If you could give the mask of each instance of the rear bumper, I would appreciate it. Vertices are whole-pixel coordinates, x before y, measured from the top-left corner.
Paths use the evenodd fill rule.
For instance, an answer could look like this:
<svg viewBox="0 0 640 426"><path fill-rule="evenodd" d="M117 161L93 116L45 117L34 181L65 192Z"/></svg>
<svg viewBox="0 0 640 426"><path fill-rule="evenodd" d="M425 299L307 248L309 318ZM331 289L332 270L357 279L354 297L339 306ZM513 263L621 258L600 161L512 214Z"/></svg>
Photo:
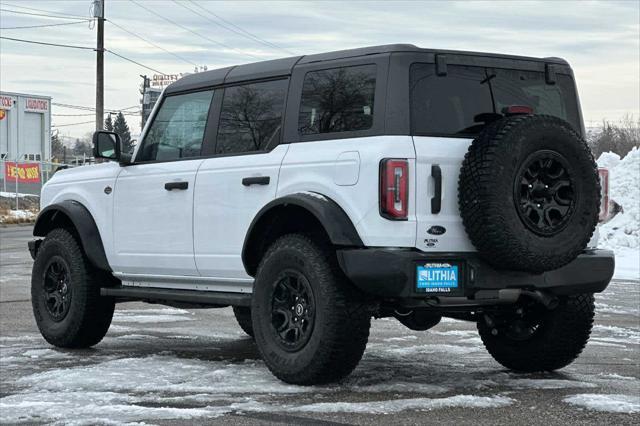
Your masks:
<svg viewBox="0 0 640 426"><path fill-rule="evenodd" d="M406 299L448 298L455 295L417 293L416 288L416 266L428 262L455 262L460 265L460 279L463 284L455 299L471 299L494 295L497 301L499 295L520 295L518 290L537 291L556 296L600 292L607 287L614 273L615 261L613 252L609 250L595 249L586 250L571 263L561 268L540 274L534 274L516 271L497 270L478 258L475 253L426 253L413 250L368 248L339 250L337 254L340 266L350 280L365 293L383 298Z"/></svg>

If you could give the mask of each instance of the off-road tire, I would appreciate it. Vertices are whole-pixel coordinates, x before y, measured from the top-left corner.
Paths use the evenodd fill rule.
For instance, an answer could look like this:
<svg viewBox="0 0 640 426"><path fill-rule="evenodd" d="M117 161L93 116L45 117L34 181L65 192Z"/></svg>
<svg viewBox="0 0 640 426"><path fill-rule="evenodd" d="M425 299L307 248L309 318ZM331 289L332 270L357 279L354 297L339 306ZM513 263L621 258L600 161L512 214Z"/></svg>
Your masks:
<svg viewBox="0 0 640 426"><path fill-rule="evenodd" d="M252 324L251 313L251 309L248 307L233 306L233 312L235 317L239 325L244 332L248 335L252 337L254 336Z"/></svg>
<svg viewBox="0 0 640 426"><path fill-rule="evenodd" d="M348 281L338 266L334 251L327 245L300 234L290 234L282 237L272 244L261 261L257 272L252 301L253 327L256 342L263 359L272 373L281 380L288 383L302 385L322 384L338 381L351 373L361 359L368 340L370 324L370 310L362 295ZM311 288L315 302L315 316L313 328L306 344L298 350L288 351L282 348L278 341L271 323L272 297L281 274L287 270L302 274Z"/></svg>
<svg viewBox="0 0 640 426"><path fill-rule="evenodd" d="M46 341L55 346L65 348L86 348L94 345L101 341L107 332L112 319L115 304L113 298L100 296L100 286L113 284L113 278L107 274L94 268L87 259L80 245L72 233L65 229L59 228L51 231L43 241L37 253L32 272L31 293L33 311L38 328ZM70 300L68 310L62 319L56 321L46 306L44 277L52 260L57 259L68 267L69 278L68 286Z"/></svg>
<svg viewBox="0 0 640 426"><path fill-rule="evenodd" d="M594 298L592 294L581 294L563 298L557 308L544 314L539 327L529 339L521 341L511 339L505 334L503 329L498 328L496 336L492 332L495 328L488 325L484 319L480 319L478 323L479 334L486 348L495 360L505 367L518 372L530 372L553 371L567 366L577 358L584 348L590 336L594 317Z"/></svg>
<svg viewBox="0 0 640 426"><path fill-rule="evenodd" d="M600 186L596 164L586 143L567 122L555 117L540 115L525 115L504 118L488 125L472 143L464 159L459 177L459 210L467 233L481 258L497 269L520 270L535 273L539 273L561 267L574 260L587 245L592 236L598 221L600 198ZM566 163L567 173L572 184L572 206L558 229L548 234L540 233L527 226L522 214L518 210L523 201L516 193L516 186L526 165L534 155L554 155ZM540 208L540 204L532 202L530 208Z"/></svg>

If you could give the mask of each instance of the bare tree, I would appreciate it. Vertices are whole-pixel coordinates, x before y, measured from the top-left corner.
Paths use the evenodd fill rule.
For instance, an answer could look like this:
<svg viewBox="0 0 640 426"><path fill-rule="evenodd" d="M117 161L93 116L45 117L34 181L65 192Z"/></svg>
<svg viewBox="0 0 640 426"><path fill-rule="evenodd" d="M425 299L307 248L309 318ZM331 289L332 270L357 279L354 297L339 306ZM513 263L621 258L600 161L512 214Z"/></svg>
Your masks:
<svg viewBox="0 0 640 426"><path fill-rule="evenodd" d="M613 152L623 157L634 147L640 146L640 119L636 119L630 114L626 114L621 121L617 123L604 120L600 128L588 136L588 143L595 157L599 157L604 152Z"/></svg>

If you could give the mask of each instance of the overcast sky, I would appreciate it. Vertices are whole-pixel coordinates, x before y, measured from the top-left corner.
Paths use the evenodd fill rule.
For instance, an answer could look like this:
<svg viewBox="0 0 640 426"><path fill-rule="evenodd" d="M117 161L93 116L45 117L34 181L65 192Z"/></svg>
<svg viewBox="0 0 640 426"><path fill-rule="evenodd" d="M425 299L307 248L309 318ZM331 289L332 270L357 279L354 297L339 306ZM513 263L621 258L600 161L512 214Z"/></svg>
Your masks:
<svg viewBox="0 0 640 426"><path fill-rule="evenodd" d="M422 47L496 52L532 56L560 56L570 61L576 75L585 120L595 122L604 119L617 120L627 113L640 117L640 1L530 1L328 2L272 2L174 1L136 0L156 15L128 0L106 0L106 18L114 22L105 25L105 47L163 73L193 72L194 64L205 65L210 69L266 59L387 43L411 43ZM88 106L95 106L95 52L22 43L0 39L0 90L52 96L54 102ZM0 0L0 29L1 36L82 46L95 47L96 30L85 23L39 28L7 29L13 27L71 22L64 19L12 13L7 10L43 14L32 8L88 17L92 0L59 1ZM154 72L106 53L105 62L105 107L116 110L139 105L140 75ZM93 116L64 116L56 114L81 114L85 112L53 107L53 124L60 125L89 121ZM64 135L81 136L93 129L92 123L58 128ZM132 31L178 56L165 52L117 28L115 24ZM139 117L129 117L133 132L139 131ZM160 17L168 18L181 26L168 22Z"/></svg>

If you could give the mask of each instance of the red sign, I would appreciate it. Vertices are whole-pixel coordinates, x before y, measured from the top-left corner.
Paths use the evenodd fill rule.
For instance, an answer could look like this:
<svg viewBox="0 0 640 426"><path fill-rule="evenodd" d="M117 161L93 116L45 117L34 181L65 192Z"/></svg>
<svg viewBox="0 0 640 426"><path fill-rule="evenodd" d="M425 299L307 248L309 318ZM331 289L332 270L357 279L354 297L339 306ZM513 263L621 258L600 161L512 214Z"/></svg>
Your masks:
<svg viewBox="0 0 640 426"><path fill-rule="evenodd" d="M38 163L28 163L20 164L13 162L5 162L5 175L6 181L24 183L40 183L40 168Z"/></svg>
<svg viewBox="0 0 640 426"><path fill-rule="evenodd" d="M0 108L4 110L9 110L13 108L15 100L14 98L10 96L0 95Z"/></svg>
<svg viewBox="0 0 640 426"><path fill-rule="evenodd" d="M25 111L40 112L44 112L48 111L48 100L43 99L31 98L26 98Z"/></svg>

